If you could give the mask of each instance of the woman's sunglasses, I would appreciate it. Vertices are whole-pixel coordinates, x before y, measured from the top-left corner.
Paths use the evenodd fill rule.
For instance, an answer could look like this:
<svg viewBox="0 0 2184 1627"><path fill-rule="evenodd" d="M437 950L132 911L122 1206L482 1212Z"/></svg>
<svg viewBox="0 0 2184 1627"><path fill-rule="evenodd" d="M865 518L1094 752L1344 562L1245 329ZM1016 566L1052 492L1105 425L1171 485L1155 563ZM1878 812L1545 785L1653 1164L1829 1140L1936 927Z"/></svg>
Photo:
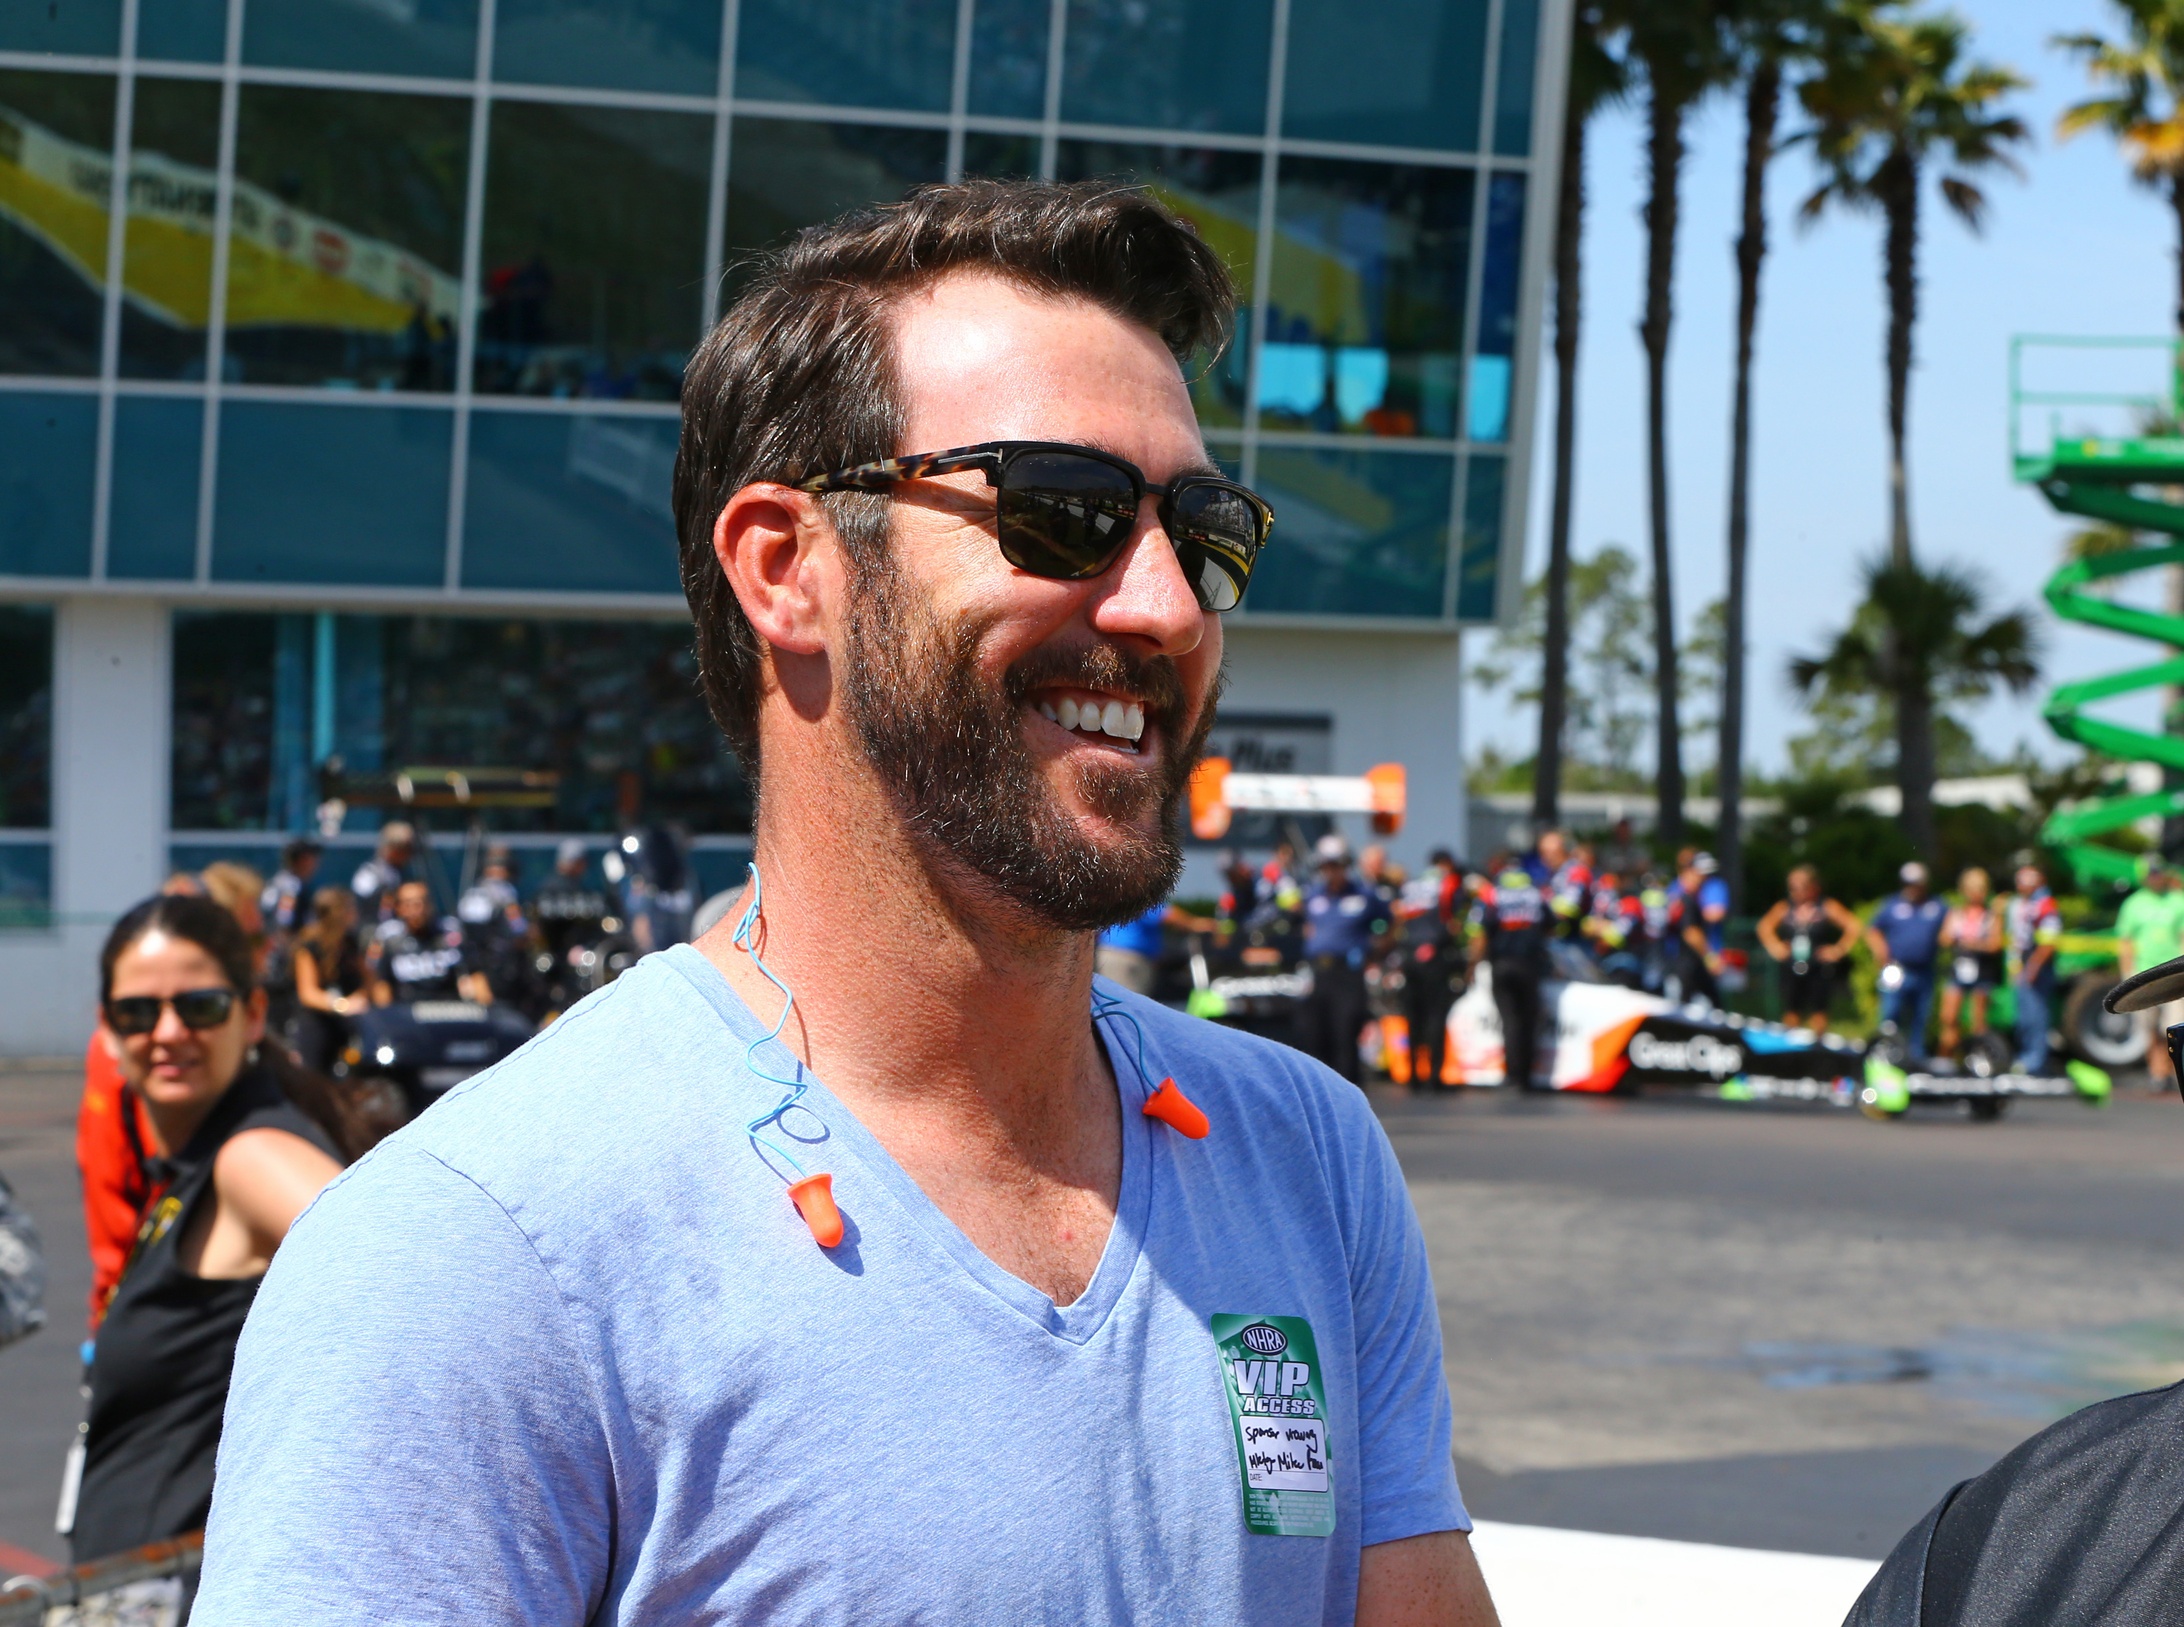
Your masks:
<svg viewBox="0 0 2184 1627"><path fill-rule="evenodd" d="M227 988L206 988L177 993L171 997L137 996L110 998L105 1005L106 1022L116 1034L130 1038L151 1033L157 1027L165 1007L171 1004L179 1020L192 1032L217 1028L229 1020L236 998L235 992Z"/></svg>
<svg viewBox="0 0 2184 1627"><path fill-rule="evenodd" d="M1135 531L1137 513L1148 493L1159 498L1158 515L1202 609L1222 613L1238 604L1273 523L1272 507L1249 489L1220 477L1188 473L1164 485L1149 482L1134 464L1112 454L1062 443L997 441L956 449L869 462L798 482L797 489L814 493L841 491L883 492L894 485L961 469L980 469L995 490L999 550L1012 565L1045 579L1082 580L1097 576L1114 561Z"/></svg>

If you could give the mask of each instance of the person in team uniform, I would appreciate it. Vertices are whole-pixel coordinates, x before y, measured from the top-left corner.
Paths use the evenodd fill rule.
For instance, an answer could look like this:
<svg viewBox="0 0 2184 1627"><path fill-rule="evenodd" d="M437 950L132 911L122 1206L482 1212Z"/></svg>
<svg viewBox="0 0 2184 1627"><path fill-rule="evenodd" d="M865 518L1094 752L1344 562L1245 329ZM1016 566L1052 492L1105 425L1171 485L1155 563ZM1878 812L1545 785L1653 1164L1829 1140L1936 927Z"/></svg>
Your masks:
<svg viewBox="0 0 2184 1627"><path fill-rule="evenodd" d="M1990 878L1985 870L1974 866L1960 875L1961 902L1947 909L1938 945L1947 976L1941 989L1939 1055L1952 1058L1958 1046L1961 1019L1969 1006L1969 1032L1975 1036L1987 1033L1989 997L2003 979L2005 938L2001 913L1992 906Z"/></svg>
<svg viewBox="0 0 2184 1627"><path fill-rule="evenodd" d="M416 839L414 827L404 820L383 824L374 855L359 866L350 883L351 890L357 897L360 916L368 923L380 923L393 918L397 892L408 878L415 855Z"/></svg>
<svg viewBox="0 0 2184 1627"><path fill-rule="evenodd" d="M1545 894L1526 868L1504 857L1491 868L1490 878L1479 887L1473 909L1474 937L1471 950L1473 965L1485 960L1491 971L1491 989L1502 1029L1505 1082L1526 1090L1533 1089L1542 1001L1541 986L1548 968L1548 945L1551 929Z"/></svg>
<svg viewBox="0 0 2184 1627"><path fill-rule="evenodd" d="M1404 974L1403 1003L1409 1035L1412 1089L1428 1089L1440 1081L1445 1059L1447 1022L1462 971L1454 937L1462 874L1453 854L1442 848L1431 855L1426 868L1403 888L1396 907Z"/></svg>
<svg viewBox="0 0 2184 1627"><path fill-rule="evenodd" d="M1926 866L1913 860L1900 867L1901 891L1882 904L1866 931L1869 943L1882 968L1879 1015L1884 1023L1894 1023L1914 1060L1925 1057L1925 1032L1934 992L1936 963L1945 908L1929 891Z"/></svg>
<svg viewBox="0 0 2184 1627"><path fill-rule="evenodd" d="M2063 932L2060 910L2047 887L2043 872L2031 863L2018 867L2015 891L2006 904L2005 923L2007 965L2016 997L2019 1064L2032 1074L2046 1073L2049 1064L2050 1028L2057 986L2055 959Z"/></svg>
<svg viewBox="0 0 2184 1627"><path fill-rule="evenodd" d="M313 879L319 868L322 851L320 844L307 838L297 838L283 845L280 868L265 886L259 906L267 929L276 943L284 942L302 927L309 918Z"/></svg>
<svg viewBox="0 0 2184 1627"><path fill-rule="evenodd" d="M1550 832L1541 842L1543 860L1549 854L1549 838L1553 839L1556 861L1546 877L1543 886L1556 936L1580 938L1595 884L1596 873L1593 848L1580 844L1573 853L1568 851L1566 840L1559 832Z"/></svg>
<svg viewBox="0 0 2184 1627"><path fill-rule="evenodd" d="M1855 945L1863 928L1854 914L1824 893L1818 871L1808 863L1795 867L1787 876L1787 896L1774 904L1758 923L1757 935L1763 948L1778 966L1784 1023L1826 1032L1836 970Z"/></svg>
<svg viewBox="0 0 2184 1627"><path fill-rule="evenodd" d="M1348 845L1338 833L1322 837L1314 850L1320 879L1303 901L1304 949L1313 973L1313 989L1298 1008L1299 1047L1354 1083L1363 1082L1357 1041L1368 1013L1364 965L1391 925L1392 913L1381 895L1352 875Z"/></svg>
<svg viewBox="0 0 2184 1627"><path fill-rule="evenodd" d="M372 1000L378 1005L466 999L482 1004L492 1001L491 981L475 965L459 923L453 917L434 920L427 884L412 880L398 888L393 917L374 935L369 957Z"/></svg>

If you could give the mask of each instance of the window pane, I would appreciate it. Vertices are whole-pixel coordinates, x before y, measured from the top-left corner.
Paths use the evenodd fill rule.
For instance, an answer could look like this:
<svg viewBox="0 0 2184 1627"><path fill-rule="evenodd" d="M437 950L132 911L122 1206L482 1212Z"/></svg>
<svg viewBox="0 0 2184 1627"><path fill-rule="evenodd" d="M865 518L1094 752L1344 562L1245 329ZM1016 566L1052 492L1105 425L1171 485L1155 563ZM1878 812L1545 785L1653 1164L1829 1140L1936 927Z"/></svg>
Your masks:
<svg viewBox="0 0 2184 1627"><path fill-rule="evenodd" d="M969 130L964 137L963 170L964 176L986 176L1004 178L1036 178L1040 171L1040 141L1036 136Z"/></svg>
<svg viewBox="0 0 2184 1627"><path fill-rule="evenodd" d="M0 930L48 930L51 926L51 843L42 841L0 844Z"/></svg>
<svg viewBox="0 0 2184 1627"><path fill-rule="evenodd" d="M726 229L730 265L739 254L777 243L796 230L860 206L897 200L914 185L945 178L946 138L942 131L738 118L733 131Z"/></svg>
<svg viewBox="0 0 2184 1627"><path fill-rule="evenodd" d="M1504 0L1494 124L1494 151L1502 155L1524 156L1530 151L1536 50L1539 21L1538 0Z"/></svg>
<svg viewBox="0 0 2184 1627"><path fill-rule="evenodd" d="M198 497L202 450L203 407L200 401L123 396L116 403L114 459L106 570L109 578L189 581L195 573Z"/></svg>
<svg viewBox="0 0 2184 1627"><path fill-rule="evenodd" d="M1475 179L1471 171L1319 159L1283 158L1277 204L1278 220L1258 396L1262 422L1270 426L1437 438L1454 437Z"/></svg>
<svg viewBox="0 0 2184 1627"><path fill-rule="evenodd" d="M293 403L231 400L222 405L212 575L221 581L436 586L443 582L451 434L450 413L440 409L319 406Z"/></svg>
<svg viewBox="0 0 2184 1627"><path fill-rule="evenodd" d="M0 392L0 575L87 577L90 564L90 533L97 408L92 396Z"/></svg>
<svg viewBox="0 0 2184 1627"><path fill-rule="evenodd" d="M180 830L251 829L286 823L282 777L299 751L313 767L329 753L363 773L407 763L529 769L558 775L553 807L481 810L486 826L503 831L611 831L634 819L677 821L697 835L748 831L749 790L699 698L688 623L359 615L288 616L222 613L176 616L173 825ZM334 727L330 737L284 744L289 720L318 717L322 698ZM370 809L352 812L352 828L377 823Z"/></svg>
<svg viewBox="0 0 2184 1627"><path fill-rule="evenodd" d="M212 82L147 79L138 81L133 112L124 256L119 369L124 377L203 379L209 314L221 88Z"/></svg>
<svg viewBox="0 0 2184 1627"><path fill-rule="evenodd" d="M444 391L451 387L470 113L461 99L250 85L241 93L229 268L226 356L247 382Z"/></svg>
<svg viewBox="0 0 2184 1627"><path fill-rule="evenodd" d="M1488 623L1495 615L1507 462L1499 455L1475 455L1470 461L1465 497L1456 615L1466 622Z"/></svg>
<svg viewBox="0 0 2184 1627"><path fill-rule="evenodd" d="M472 418L462 574L464 587L681 594L670 487L679 430L676 420L480 411Z"/></svg>
<svg viewBox="0 0 2184 1627"><path fill-rule="evenodd" d="M718 89L722 7L719 0L500 0L496 16L494 76L503 81L615 88L710 96Z"/></svg>
<svg viewBox="0 0 2184 1627"><path fill-rule="evenodd" d="M242 58L253 65L314 68L353 72L472 78L476 68L477 0L263 0L248 0ZM169 0L146 0L145 10L156 10Z"/></svg>
<svg viewBox="0 0 2184 1627"><path fill-rule="evenodd" d="M139 6L137 47L139 58L209 63L224 59L227 5L224 0L158 0L152 4Z"/></svg>
<svg viewBox="0 0 2184 1627"><path fill-rule="evenodd" d="M1478 147L1488 5L1482 0L1381 0L1364 7L1338 0L1293 0L1282 121L1285 134L1301 138L1471 151Z"/></svg>
<svg viewBox="0 0 2184 1627"><path fill-rule="evenodd" d="M1524 211L1524 178L1517 175L1497 175L1491 181L1487 206L1486 254L1482 272L1480 317L1475 352L1471 360L1466 413L1467 436L1474 441L1497 442L1507 439Z"/></svg>
<svg viewBox="0 0 2184 1627"><path fill-rule="evenodd" d="M81 55L113 55L118 51L120 0L45 0L45 4L15 0L0 8L0 50Z"/></svg>
<svg viewBox="0 0 2184 1627"><path fill-rule="evenodd" d="M957 6L954 0L741 0L735 94L750 99L936 111L949 109Z"/></svg>
<svg viewBox="0 0 2184 1627"><path fill-rule="evenodd" d="M1254 283L1262 166L1260 154L1203 149L1129 144L1067 141L1058 143L1056 173L1063 180L1111 177L1146 186L1157 199L1190 221L1226 263L1241 302L1248 304ZM1220 358L1201 354L1187 368L1200 421L1210 425L1236 425L1242 423L1248 350L1248 322Z"/></svg>
<svg viewBox="0 0 2184 1627"><path fill-rule="evenodd" d="M0 70L0 373L95 376L99 365L114 97L113 79L105 76ZM46 8L10 7L12 13Z"/></svg>
<svg viewBox="0 0 2184 1627"><path fill-rule="evenodd" d="M967 111L975 115L1032 119L1044 117L1051 11L1049 0L977 0L973 23Z"/></svg>
<svg viewBox="0 0 2184 1627"><path fill-rule="evenodd" d="M1260 452L1256 483L1276 511L1276 527L1243 603L1247 611L1440 618L1446 577L1453 457L1443 455L1267 447Z"/></svg>
<svg viewBox="0 0 2184 1627"><path fill-rule="evenodd" d="M488 171L476 380L480 392L674 400L687 355L697 340L701 316L713 122L708 116L503 103L494 107Z"/></svg>
<svg viewBox="0 0 2184 1627"><path fill-rule="evenodd" d="M1256 134L1265 131L1272 0L1070 0L1066 33L1061 118L1073 122Z"/></svg>
<svg viewBox="0 0 2184 1627"><path fill-rule="evenodd" d="M52 609L44 607L0 606L0 829L43 828L50 824L51 701L54 640Z"/></svg>

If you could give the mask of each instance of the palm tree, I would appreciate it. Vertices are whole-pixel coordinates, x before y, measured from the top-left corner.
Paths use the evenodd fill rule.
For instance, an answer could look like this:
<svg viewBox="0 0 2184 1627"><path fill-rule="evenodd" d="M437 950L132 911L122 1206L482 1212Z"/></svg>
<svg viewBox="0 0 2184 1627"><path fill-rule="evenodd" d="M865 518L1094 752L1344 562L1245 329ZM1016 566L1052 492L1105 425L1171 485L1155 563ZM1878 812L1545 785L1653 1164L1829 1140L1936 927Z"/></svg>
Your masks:
<svg viewBox="0 0 2184 1627"><path fill-rule="evenodd" d="M1905 449L1913 331L1917 315L1917 248L1924 176L1937 170L1942 202L1976 232L1988 201L1972 177L1997 167L2020 170L2008 149L2029 137L2022 119L1997 109L2002 100L2028 83L2009 69L1964 60L1971 33L1965 21L1950 13L1898 16L1885 9L1885 0L1840 0L1823 47L1822 70L1799 87L1799 98L1814 124L1803 136L1813 144L1824 179L1801 206L1806 221L1818 218L1831 204L1855 210L1878 209L1884 220L1884 277L1889 313L1886 352L1890 446L1891 560L1904 567L1912 562Z"/></svg>
<svg viewBox="0 0 2184 1627"><path fill-rule="evenodd" d="M1648 234L1645 305L1639 331L1647 355L1648 468L1656 690L1656 765L1659 803L1658 836L1669 847L1682 841L1684 782L1678 714L1677 653L1672 589L1667 451L1667 370L1673 313L1673 275L1686 118L1697 102L1727 74L1729 60L1716 0L1613 0L1612 18L1627 30L1627 59L1643 73L1647 88L1647 200L1642 211Z"/></svg>
<svg viewBox="0 0 2184 1627"><path fill-rule="evenodd" d="M1741 811L1751 418L1751 381L1762 267L1766 251L1765 178L1777 148L1777 129L1786 65L1809 51L1817 9L1812 0L1732 0L1729 35L1744 80L1745 136L1741 197L1742 219L1736 250L1738 280L1727 542L1727 586L1722 608L1722 681L1717 758L1719 806L1718 853L1734 902L1742 899Z"/></svg>
<svg viewBox="0 0 2184 1627"><path fill-rule="evenodd" d="M1574 495L1577 372L1581 311L1581 269L1586 131L1593 113L1622 95L1624 68L1613 52L1600 0L1580 0L1573 23L1559 184L1555 249L1555 354L1557 385L1554 485L1546 589L1546 635L1543 659L1538 747L1535 764L1533 817L1542 828L1558 823L1564 736L1567 724L1571 521Z"/></svg>
<svg viewBox="0 0 2184 1627"><path fill-rule="evenodd" d="M2038 680L2039 637L2028 615L2015 609L1986 618L1983 592L1971 575L1947 566L1929 570L1881 554L1863 568L1864 600L1848 625L1822 655L1793 658L1788 671L1792 685L1808 698L1824 694L1883 697L1895 712L1897 743L1896 779L1901 797L1901 823L1914 848L1930 862L1938 852L1932 798L1935 769L1934 723L1939 705L1982 698L2000 685L2021 694Z"/></svg>
<svg viewBox="0 0 2184 1627"><path fill-rule="evenodd" d="M2184 0L2112 0L2122 15L2124 38L2112 41L2092 32L2055 37L2054 45L2084 59L2090 77L2110 92L2073 105L2058 120L2058 132L2064 139L2098 127L2115 137L2130 160L2135 178L2167 196L2178 230L2177 330L2184 334Z"/></svg>

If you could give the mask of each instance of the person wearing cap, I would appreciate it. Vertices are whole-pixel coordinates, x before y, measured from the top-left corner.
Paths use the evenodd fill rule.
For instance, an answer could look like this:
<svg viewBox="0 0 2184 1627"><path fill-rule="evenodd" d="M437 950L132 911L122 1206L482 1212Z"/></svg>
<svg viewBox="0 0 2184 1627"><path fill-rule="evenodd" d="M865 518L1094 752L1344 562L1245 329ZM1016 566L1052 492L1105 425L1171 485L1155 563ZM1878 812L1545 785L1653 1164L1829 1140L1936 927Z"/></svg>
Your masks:
<svg viewBox="0 0 2184 1627"><path fill-rule="evenodd" d="M1315 844L1314 857L1318 880L1303 899L1304 951L1312 972L1313 988L1298 1008L1298 1046L1354 1083L1362 1083L1358 1039L1368 1012L1364 969L1379 939L1388 932L1393 916L1380 892L1363 885L1352 872L1350 847L1341 835L1331 832Z"/></svg>
<svg viewBox="0 0 2184 1627"><path fill-rule="evenodd" d="M1722 967L1725 929L1730 910L1730 894L1725 880L1720 876L1718 861L1708 853L1687 848L1679 857L1679 874L1668 890L1670 916L1678 941L1676 948L1676 975L1684 1000L1696 996L1716 1005L1721 1004L1718 977Z"/></svg>
<svg viewBox="0 0 2184 1627"><path fill-rule="evenodd" d="M1942 901L1931 895L1927 868L1914 859L1900 868L1901 891L1882 904L1867 929L1867 941L1883 968L1880 993L1880 1018L1885 1023L1894 1023L1914 1060L1926 1057L1926 1030L1935 992L1935 969L1947 910Z"/></svg>
<svg viewBox="0 0 2184 1627"><path fill-rule="evenodd" d="M1525 865L1501 853L1490 863L1486 877L1476 886L1471 921L1474 931L1469 954L1474 967L1484 960L1490 970L1490 986L1502 1033L1505 1083L1523 1090L1533 1090L1542 1002L1541 985L1548 971L1551 922L1545 893Z"/></svg>
<svg viewBox="0 0 2184 1627"><path fill-rule="evenodd" d="M2016 1025L2020 1066L2037 1075L2047 1071L2050 1051L2050 1028L2056 993L2055 957L2062 937L2062 917L2039 866L2028 862L2017 869L2014 892L2008 901L2005 916L2008 965L2016 1000Z"/></svg>
<svg viewBox="0 0 2184 1627"><path fill-rule="evenodd" d="M351 881L351 890L357 897L360 916L368 926L393 918L397 891L409 876L417 842L413 825L397 819L382 825L374 855L359 867Z"/></svg>
<svg viewBox="0 0 2184 1627"><path fill-rule="evenodd" d="M2184 955L2184 888L2179 888L2175 871L2158 856L2145 861L2141 887L2124 900L2115 923L2120 971L2125 979ZM2184 1022L2184 997L2145 1008L2138 1016L2149 1041L2148 1070L2153 1083L2166 1086L2177 1082L2164 1039L2168 1027Z"/></svg>

